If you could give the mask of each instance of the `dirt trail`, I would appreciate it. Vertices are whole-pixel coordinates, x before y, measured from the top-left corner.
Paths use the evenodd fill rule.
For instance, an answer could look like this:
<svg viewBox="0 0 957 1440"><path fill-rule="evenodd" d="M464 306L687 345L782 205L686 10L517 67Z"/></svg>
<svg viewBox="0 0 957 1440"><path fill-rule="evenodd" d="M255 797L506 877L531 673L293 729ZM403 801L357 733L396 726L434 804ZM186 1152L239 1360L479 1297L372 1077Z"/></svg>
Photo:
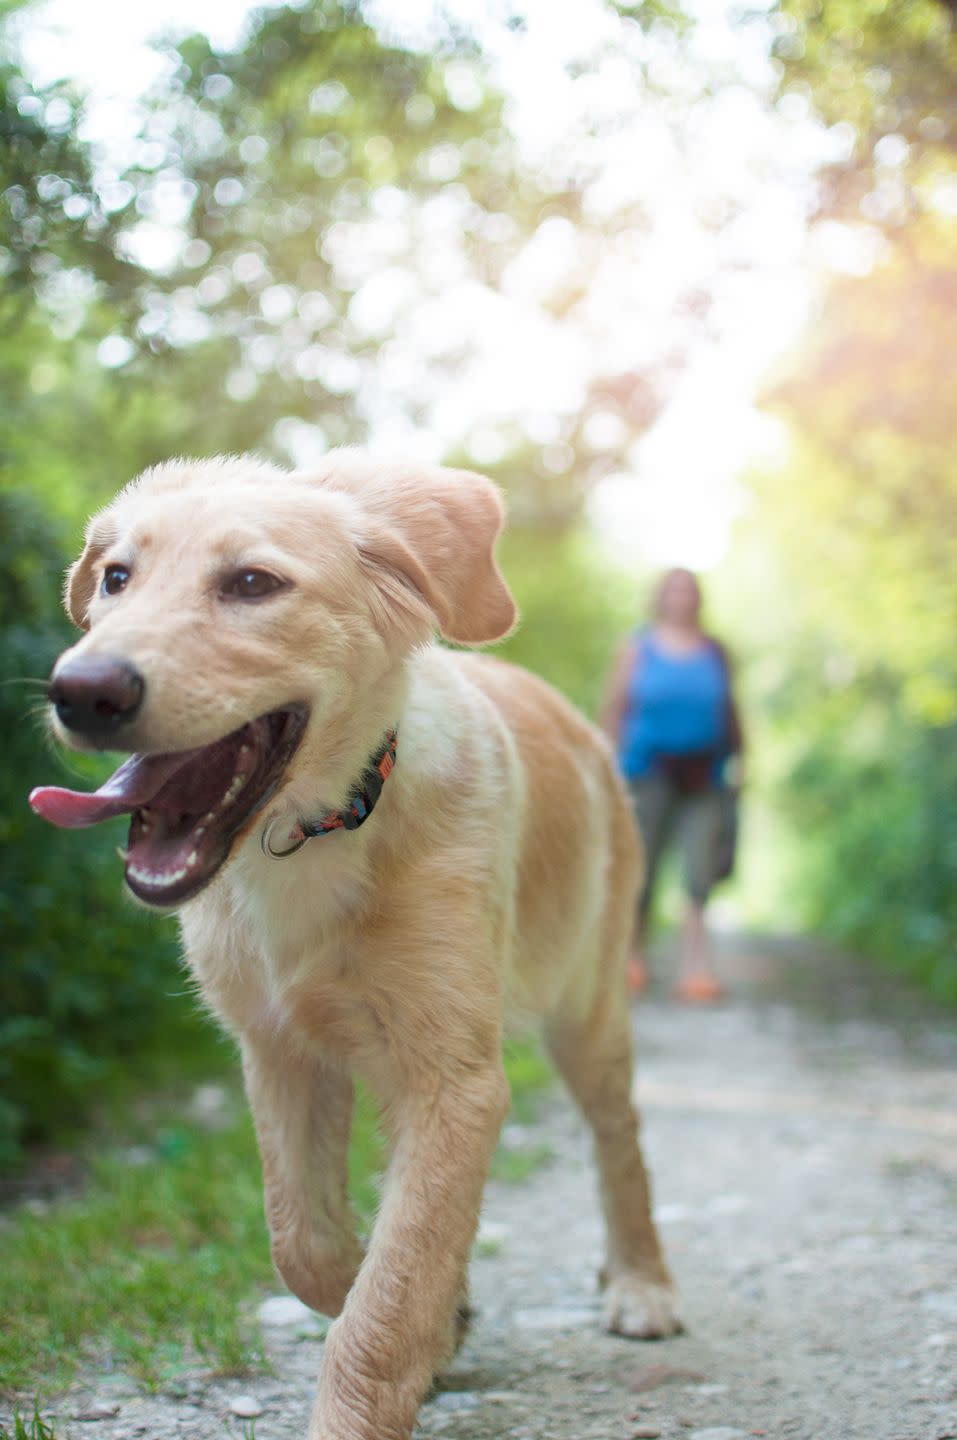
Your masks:
<svg viewBox="0 0 957 1440"><path fill-rule="evenodd" d="M563 1095L547 1101L536 1124L506 1136L516 1146L549 1144L554 1158L522 1185L490 1185L472 1281L480 1315L443 1389L423 1410L418 1434L461 1440L632 1440L640 1436L721 1440L757 1434L789 1440L938 1440L957 1435L957 1035L954 1028L864 969L797 945L767 945L737 941L725 957L733 998L719 1010L691 1013L655 997L637 1007L638 1088L662 1234L682 1292L688 1334L659 1344L635 1344L601 1334L594 1282L600 1234L586 1134ZM266 1330L278 1374L244 1382L194 1382L179 1398L148 1399L111 1388L119 1414L66 1431L93 1440L241 1435L243 1424L228 1408L241 1392L263 1409L255 1424L255 1440L289 1440L303 1435L319 1347L302 1320ZM87 1395L103 1392L105 1377L88 1377Z"/></svg>

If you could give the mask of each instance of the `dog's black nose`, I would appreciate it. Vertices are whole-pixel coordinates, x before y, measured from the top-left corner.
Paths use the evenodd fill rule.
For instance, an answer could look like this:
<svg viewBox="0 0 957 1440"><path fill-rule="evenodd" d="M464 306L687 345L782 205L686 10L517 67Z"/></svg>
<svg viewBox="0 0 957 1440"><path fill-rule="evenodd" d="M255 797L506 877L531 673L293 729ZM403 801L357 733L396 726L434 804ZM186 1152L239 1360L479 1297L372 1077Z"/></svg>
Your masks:
<svg viewBox="0 0 957 1440"><path fill-rule="evenodd" d="M145 685L140 673L129 662L104 656L75 657L56 668L48 686L48 695L60 720L67 728L92 740L103 740L114 734L135 717L142 703Z"/></svg>

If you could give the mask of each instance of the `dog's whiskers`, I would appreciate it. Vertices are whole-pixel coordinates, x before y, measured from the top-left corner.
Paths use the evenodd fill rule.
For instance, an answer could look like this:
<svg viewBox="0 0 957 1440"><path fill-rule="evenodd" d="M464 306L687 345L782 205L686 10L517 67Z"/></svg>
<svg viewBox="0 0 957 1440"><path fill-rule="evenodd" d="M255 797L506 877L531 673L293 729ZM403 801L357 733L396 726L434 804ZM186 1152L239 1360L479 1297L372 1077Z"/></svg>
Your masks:
<svg viewBox="0 0 957 1440"><path fill-rule="evenodd" d="M49 706L44 702L40 702L23 711L23 719L45 743L45 747L70 776L86 782L90 779L89 771L77 763L74 753L63 747L52 726Z"/></svg>
<svg viewBox="0 0 957 1440"><path fill-rule="evenodd" d="M46 729L48 722L48 708L46 702L39 702L29 707L24 713L24 718L32 722L37 722Z"/></svg>
<svg viewBox="0 0 957 1440"><path fill-rule="evenodd" d="M49 682L47 678L24 676L16 676L0 681L0 688L17 685L38 687L46 691Z"/></svg>

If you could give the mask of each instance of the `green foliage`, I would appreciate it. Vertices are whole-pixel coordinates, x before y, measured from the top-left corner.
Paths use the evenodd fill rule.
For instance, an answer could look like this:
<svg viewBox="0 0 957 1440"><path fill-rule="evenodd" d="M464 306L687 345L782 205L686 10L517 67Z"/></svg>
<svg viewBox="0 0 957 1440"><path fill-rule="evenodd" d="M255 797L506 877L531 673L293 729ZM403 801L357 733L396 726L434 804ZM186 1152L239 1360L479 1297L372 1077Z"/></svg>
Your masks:
<svg viewBox="0 0 957 1440"><path fill-rule="evenodd" d="M194 1046L205 1028L184 996L171 922L151 918L122 901L114 846L122 836L113 826L85 837L81 846L70 833L57 831L31 814L26 797L34 784L66 778L32 703L43 699L43 681L70 632L57 604L63 560L58 534L27 497L0 493L0 722L5 737L0 779L0 919L4 956L0 985L0 1167L12 1163L24 1142L66 1133L88 1114L91 1104L121 1077L143 1070L143 1050L173 1026L185 1051Z"/></svg>
<svg viewBox="0 0 957 1440"><path fill-rule="evenodd" d="M644 30L662 26L668 26L680 34L689 29L695 20L685 7L670 0L607 0L609 8L615 11L625 19L634 23Z"/></svg>
<svg viewBox="0 0 957 1440"><path fill-rule="evenodd" d="M521 1184L554 1159L554 1150L549 1144L537 1144L530 1147L513 1148L509 1147L500 1147L493 1160L491 1171L492 1178L504 1184Z"/></svg>
<svg viewBox="0 0 957 1440"><path fill-rule="evenodd" d="M36 1403L33 1412L27 1419L19 1410L15 1413L12 1431L0 1421L0 1440L55 1440L55 1431L53 1425L43 1418Z"/></svg>
<svg viewBox="0 0 957 1440"><path fill-rule="evenodd" d="M511 1091L511 1117L521 1123L530 1123L537 1109L537 1101L541 1091L551 1084L554 1072L538 1046L526 1039L514 1039L507 1041L505 1049L505 1064Z"/></svg>
<svg viewBox="0 0 957 1440"><path fill-rule="evenodd" d="M112 387L97 360L97 344L109 334L129 329L135 321L137 288L144 274L120 255L121 221L107 210L94 183L91 156L75 136L78 102L63 85L34 93L9 56L0 51L0 318L0 387L5 399L0 411L0 488L28 491L73 520L84 516L92 489L129 476L116 469L115 451L127 433L129 386L122 381ZM135 442L129 454L140 457Z"/></svg>
<svg viewBox="0 0 957 1440"><path fill-rule="evenodd" d="M502 545L502 566L519 604L521 619L517 632L493 652L546 678L590 716L597 714L615 649L637 613L631 580L604 558L595 542L582 530L563 530L556 533L519 529L507 532Z"/></svg>
<svg viewBox="0 0 957 1440"><path fill-rule="evenodd" d="M767 713L771 758L767 778L797 843L793 879L804 921L867 948L924 981L941 997L957 1002L957 818L952 799L957 779L957 659L953 646L957 615L952 539L957 531L957 395L948 353L957 303L957 270L942 249L938 224L923 222L912 230L908 252L897 246L867 277L834 281L818 327L768 401L788 421L793 437L791 461L781 472L763 477L739 555L764 551L769 594L749 641L766 655L757 667L757 699Z"/></svg>
<svg viewBox="0 0 957 1440"><path fill-rule="evenodd" d="M950 349L957 308L957 231L951 194L957 150L957 14L944 0L780 0L773 13L782 89L805 94L821 119L850 131L846 156L823 170L816 217L868 229L875 261L865 275L832 277L819 314L782 378L764 398L791 430L791 456L784 468L755 481L756 500L728 569L728 585L762 601L739 612L758 742L754 749L758 785L778 815L777 848L788 857L778 903L789 906L788 917L863 947L928 985L941 998L957 1002L957 822L953 804L957 726L956 592L952 541L957 529L957 397Z"/></svg>
<svg viewBox="0 0 957 1440"><path fill-rule="evenodd" d="M856 140L850 158L827 168L822 177L821 214L844 219L867 219L895 242L906 241L906 223L934 209L939 185L952 175L957 139L957 10L946 0L781 0L776 9L778 36L775 46L784 88L807 94L825 122L852 126Z"/></svg>
<svg viewBox="0 0 957 1440"><path fill-rule="evenodd" d="M50 286L73 265L83 264L118 298L126 295L138 272L115 254L116 229L94 184L88 151L74 138L79 113L75 99L64 86L53 86L41 95L33 93L9 56L0 55L0 260L5 281L0 316L6 326L34 304L35 289Z"/></svg>
<svg viewBox="0 0 957 1440"><path fill-rule="evenodd" d="M130 316L114 328L130 345L129 357L111 373L104 398L121 430L109 448L130 471L173 453L205 454L260 449L287 461L297 425L330 445L361 441L366 423L355 396L388 338L386 325L362 318L359 297L367 281L405 274L388 330L431 295L428 243L453 229L464 262L495 271L509 258L511 243L481 241L508 198L515 199L509 143L501 127L500 105L473 46L451 33L429 54L383 39L354 0L317 0L309 5L274 6L257 12L248 41L235 51L216 51L201 33L166 51L171 71L142 105L133 161L120 177L127 199L117 223L134 248L140 222L161 214L175 188L183 241L173 255L140 275ZM117 486L116 461L98 468L81 435L79 471L90 494L100 496ZM456 105L447 73L453 61L471 77L467 99Z"/></svg>
<svg viewBox="0 0 957 1440"><path fill-rule="evenodd" d="M429 54L383 39L352 0L318 0L260 10L242 48L218 53L201 34L166 49L169 71L142 103L120 174L97 175L90 152L75 138L77 100L61 87L34 94L9 57L0 59L0 272L14 279L0 297L0 487L30 489L74 526L138 470L170 455L263 450L284 461L299 457L294 437L306 432L311 446L361 441L367 427L357 388L370 383L383 354L397 376L415 373L395 335L435 293L431 269L448 252L488 284L503 270L524 230L538 222L540 198L531 179L518 177L498 98L473 44L449 31ZM151 267L134 263L144 228L167 221L174 205L182 242ZM363 314L363 289L390 277L402 277L388 323ZM404 403L413 412L431 396L427 363L418 388Z"/></svg>
<svg viewBox="0 0 957 1440"><path fill-rule="evenodd" d="M915 726L888 695L882 706L874 680L869 687L858 682L853 691L853 715L846 695L831 709L845 712L845 725L834 727L835 714L822 715L807 732L789 784L789 812L794 824L816 841L804 849L799 879L810 901L809 918L838 936L860 943L898 969L921 981L939 998L957 1005L957 827L952 800L957 784L957 727L930 729ZM860 746L853 746L852 737L870 727Z"/></svg>
<svg viewBox="0 0 957 1440"><path fill-rule="evenodd" d="M846 157L823 170L816 219L836 219L881 231L874 268L860 278L833 278L817 321L767 401L792 430L792 457L786 467L757 481L757 505L741 535L733 568L764 586L760 615L745 617L750 647L759 656L751 671L764 742L760 776L790 834L789 890L802 920L867 949L921 980L943 998L957 1001L957 825L953 803L957 725L957 667L953 647L957 600L952 547L957 525L957 410L950 353L957 298L952 191L957 178L957 16L945 0L781 0L774 11L782 88L806 94L823 121L852 131Z"/></svg>

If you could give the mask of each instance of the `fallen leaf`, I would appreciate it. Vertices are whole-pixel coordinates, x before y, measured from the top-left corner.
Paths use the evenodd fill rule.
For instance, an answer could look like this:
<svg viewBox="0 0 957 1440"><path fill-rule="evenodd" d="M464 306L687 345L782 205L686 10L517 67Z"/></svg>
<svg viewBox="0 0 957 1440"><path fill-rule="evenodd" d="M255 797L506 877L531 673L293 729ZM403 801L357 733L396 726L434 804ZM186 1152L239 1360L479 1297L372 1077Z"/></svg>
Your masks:
<svg viewBox="0 0 957 1440"><path fill-rule="evenodd" d="M660 1363L647 1366L638 1371L629 1387L632 1392L639 1393L654 1389L666 1384L678 1381L691 1382L701 1382L705 1380L705 1376L699 1372L683 1367L675 1367Z"/></svg>

